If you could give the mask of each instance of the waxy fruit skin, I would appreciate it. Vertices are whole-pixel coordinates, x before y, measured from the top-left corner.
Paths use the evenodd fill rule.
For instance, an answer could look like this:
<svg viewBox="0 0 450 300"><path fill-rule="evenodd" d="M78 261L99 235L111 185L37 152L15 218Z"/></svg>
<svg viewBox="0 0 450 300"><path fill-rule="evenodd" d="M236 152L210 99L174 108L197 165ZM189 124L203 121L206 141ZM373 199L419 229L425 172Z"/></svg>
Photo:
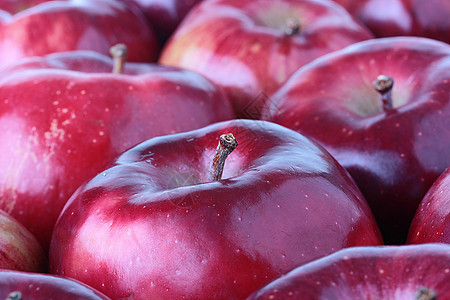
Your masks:
<svg viewBox="0 0 450 300"><path fill-rule="evenodd" d="M423 244L421 245L411 245L367 247L357 247L347 248L293 270L251 295L247 300L280 299L298 299L319 300L342 299L359 299L363 300L380 299L435 299L437 298L417 298L417 294L425 288L430 289L436 294L438 299L450 299L450 244Z"/></svg>
<svg viewBox="0 0 450 300"><path fill-rule="evenodd" d="M253 120L233 120L218 123L193 131L150 139L125 152L107 169L79 188L67 203L55 226L50 249L50 268L53 273L81 280L113 298L133 296L137 299L215 299L241 299L268 282L295 267L343 248L358 245L378 245L383 242L369 207L349 175L323 148L297 133L273 123ZM218 181L209 181L209 172L220 135L232 133L240 145L227 158L222 179Z"/></svg>
<svg viewBox="0 0 450 300"><path fill-rule="evenodd" d="M4 270L0 270L0 299L26 299L67 300L109 300L110 298L86 285L76 280L48 274L38 273L32 273ZM17 292L21 294L21 298L17 298ZM16 294L16 298L10 297Z"/></svg>
<svg viewBox="0 0 450 300"><path fill-rule="evenodd" d="M212 83L200 75L190 71L154 65L131 63L125 65L125 74L112 74L112 60L100 54L83 51L76 51L72 53L56 53L43 58L30 58L0 74L0 208L5 210L27 227L47 250L53 226L64 204L79 185L102 170L108 162L130 147L151 137L199 128L218 121L232 119L234 115L227 99Z"/></svg>
<svg viewBox="0 0 450 300"><path fill-rule="evenodd" d="M175 30L183 20L184 18L195 5L204 0L124 0L124 1L135 4L144 14L149 22L155 30L155 33L158 37L162 45L168 40Z"/></svg>
<svg viewBox="0 0 450 300"><path fill-rule="evenodd" d="M421 202L412 222L407 241L409 244L428 243L434 243L438 242L450 244L450 166L437 179L430 188L424 198Z"/></svg>
<svg viewBox="0 0 450 300"><path fill-rule="evenodd" d="M48 270L47 262L47 256L44 252L41 246L34 236L21 224L4 211L0 209L0 269L4 269L31 272L44 272Z"/></svg>
<svg viewBox="0 0 450 300"><path fill-rule="evenodd" d="M333 0L348 10L354 17L358 19L364 24L378 37L403 36L418 36L430 38L450 43L450 2L447 0Z"/></svg>
<svg viewBox="0 0 450 300"><path fill-rule="evenodd" d="M10 14L5 11L0 10L0 67L14 63L19 59L25 57L40 56L56 52L79 50L93 50L108 56L110 47L118 43L125 43L129 49L128 60L142 62L156 61L159 50L159 44L152 29L141 12L129 7L120 1L108 0L68 0L66 1L48 1L24 10L16 14ZM23 5L30 5L27 0Z"/></svg>
<svg viewBox="0 0 450 300"><path fill-rule="evenodd" d="M349 171L371 207L387 244L404 244L413 217L421 200L433 182L450 164L450 45L429 39L416 37L394 37L377 39L361 42L320 58L301 68L271 98L263 113L263 118L295 130L319 142ZM381 97L371 84L380 75L392 76L394 83L392 93L393 109L383 111Z"/></svg>
<svg viewBox="0 0 450 300"><path fill-rule="evenodd" d="M325 2L306 0L281 0L277 1L266 0L243 1L239 0L213 0L202 2L191 10L162 50L159 62L165 65L174 65L193 70L202 74L224 89L231 100L237 115L244 118L258 119L263 105L269 95L275 91L301 66L322 55L345 47L356 42L373 38L372 34L358 23L343 9L331 1ZM299 23L299 32L291 35L285 34L286 26L295 17Z"/></svg>

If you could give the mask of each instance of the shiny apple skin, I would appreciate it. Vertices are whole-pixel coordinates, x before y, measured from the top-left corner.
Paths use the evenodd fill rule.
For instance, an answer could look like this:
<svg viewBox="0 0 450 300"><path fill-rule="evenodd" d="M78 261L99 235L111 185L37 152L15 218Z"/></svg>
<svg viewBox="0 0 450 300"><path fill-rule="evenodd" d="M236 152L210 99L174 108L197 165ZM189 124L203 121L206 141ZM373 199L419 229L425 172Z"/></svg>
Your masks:
<svg viewBox="0 0 450 300"><path fill-rule="evenodd" d="M11 292L19 291L22 295L22 299L35 299L58 300L62 299L69 300L108 300L110 298L86 285L76 280L53 275L36 273L31 273L14 271L0 270L0 297L3 299L9 299L8 296Z"/></svg>
<svg viewBox="0 0 450 300"><path fill-rule="evenodd" d="M154 29L161 43L162 44L166 42L184 18L187 14L195 5L204 0L124 0L135 4L135 5L140 8Z"/></svg>
<svg viewBox="0 0 450 300"><path fill-rule="evenodd" d="M47 270L47 257L39 243L33 235L20 223L4 211L0 209L0 269L5 269L32 272L43 272Z"/></svg>
<svg viewBox="0 0 450 300"><path fill-rule="evenodd" d="M112 63L100 54L92 52L83 59L83 51L70 54L53 54L43 58L32 58L23 63L31 68L23 69L19 64L0 76L0 178L0 206L23 224L37 237L44 249L48 250L52 227L65 203L78 186L104 168L105 164L130 147L151 137L199 128L214 122L232 119L234 115L231 106L223 94L209 81L200 75L189 71L153 65L128 63L125 67L125 74L111 74ZM73 66L79 71L64 70L64 68Z"/></svg>
<svg viewBox="0 0 450 300"><path fill-rule="evenodd" d="M410 228L407 242L410 244L427 243L436 243L438 242L450 244L450 166L437 179L430 188L422 201L414 217L412 224Z"/></svg>
<svg viewBox="0 0 450 300"><path fill-rule="evenodd" d="M368 205L347 172L322 148L295 132L273 123L253 120L233 120L218 123L193 131L154 138L140 144L121 155L112 166L79 188L67 203L55 227L50 250L50 268L53 273L76 278L98 289L113 299L132 295L137 299L215 299L241 299L283 273L297 266L345 247L382 244L381 237ZM232 132L240 144L226 161L223 179L211 183L208 178L209 167L217 145L219 135Z"/></svg>
<svg viewBox="0 0 450 300"><path fill-rule="evenodd" d="M419 36L426 37L450 43L450 2L447 0L333 0L346 8L352 15L363 23L378 37L403 36Z"/></svg>
<svg viewBox="0 0 450 300"><path fill-rule="evenodd" d="M434 290L437 294L437 299L450 299L450 291L449 287L450 277L450 245L444 244L423 244L421 245L411 245L367 247L354 247L342 250L295 269L252 294L247 300L266 299L305 299L314 300L337 299L359 299L363 300L378 299L414 299L417 292L422 286Z"/></svg>
<svg viewBox="0 0 450 300"><path fill-rule="evenodd" d="M125 43L129 49L128 60L142 62L156 61L159 50L159 44L152 29L140 11L132 9L120 1L100 0L69 0L65 1L49 1L24 10L19 13L11 15L3 11L0 15L0 67L14 63L20 58L34 56L41 56L49 53L76 50L93 50L108 55L110 47L117 43Z"/></svg>
<svg viewBox="0 0 450 300"><path fill-rule="evenodd" d="M366 29L359 25L345 10L331 2L320 3L316 1L304 0L281 0L277 1L269 0L246 1L236 0L214 0L203 2L193 8L163 49L159 60L162 64L179 66L199 72L224 89L231 100L238 117L258 119L263 105L269 95L277 89L302 65L324 54L373 37ZM288 37L281 28L289 17L295 17L300 21L301 33Z"/></svg>
<svg viewBox="0 0 450 300"><path fill-rule="evenodd" d="M450 45L429 39L414 37L398 37L372 40L359 43L321 58L299 70L271 99L264 112L264 119L269 120L295 130L321 143L351 174L373 210L386 244L403 244L406 240L408 229L419 203L431 185L450 163ZM395 108L387 113L383 112L380 97L371 85L380 73L394 77L393 99Z"/></svg>

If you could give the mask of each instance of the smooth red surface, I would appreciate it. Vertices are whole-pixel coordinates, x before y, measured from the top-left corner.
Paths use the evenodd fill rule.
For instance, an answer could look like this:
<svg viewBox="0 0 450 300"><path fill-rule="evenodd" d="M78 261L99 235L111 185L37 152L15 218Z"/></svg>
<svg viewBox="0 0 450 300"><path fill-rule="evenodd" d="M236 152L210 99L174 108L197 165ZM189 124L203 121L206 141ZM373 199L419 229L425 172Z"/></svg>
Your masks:
<svg viewBox="0 0 450 300"><path fill-rule="evenodd" d="M446 0L333 0L344 7L354 16L361 21L378 37L401 36L421 36L435 39L450 43L450 1Z"/></svg>
<svg viewBox="0 0 450 300"><path fill-rule="evenodd" d="M125 0L138 6L143 12L154 29L161 42L164 43L171 35L190 10L190 9L203 0Z"/></svg>
<svg viewBox="0 0 450 300"><path fill-rule="evenodd" d="M97 53L81 52L54 54L44 58L33 58L11 68L0 76L0 207L12 215L27 227L38 239L44 248L48 248L52 228L64 204L79 185L93 176L121 152L151 137L199 128L211 123L234 118L231 107L223 94L216 89L211 82L199 75L189 71L152 65L126 64L125 74L111 74L112 67L111 60ZM72 67L78 71L65 70Z"/></svg>
<svg viewBox="0 0 450 300"><path fill-rule="evenodd" d="M52 272L82 280L113 298L132 296L142 299L181 299L242 298L292 268L345 247L360 245L375 245L383 242L367 204L346 171L323 149L297 133L270 122L243 120L235 120L216 124L194 131L150 139L122 154L114 164L77 190L65 207L55 227L50 250L50 267ZM219 137L223 133L233 133L239 144L226 161L223 179L217 182L209 182L208 175Z"/></svg>
<svg viewBox="0 0 450 300"><path fill-rule="evenodd" d="M450 166L439 177L430 188L420 204L412 223L409 233L407 242L411 244L441 242L450 244Z"/></svg>
<svg viewBox="0 0 450 300"><path fill-rule="evenodd" d="M373 247L356 247L345 249L313 262L295 269L250 296L247 300L266 299L304 299L315 300L338 299L359 299L363 300L378 299L423 299L415 297L417 292L422 286L434 290L437 294L437 299L450 299L450 245L438 244Z"/></svg>
<svg viewBox="0 0 450 300"><path fill-rule="evenodd" d="M5 269L32 272L43 272L47 270L47 257L39 243L36 239L26 228L4 211L0 209L0 269Z"/></svg>
<svg viewBox="0 0 450 300"><path fill-rule="evenodd" d="M20 292L23 297L19 299L35 299L58 300L64 299L69 300L106 300L110 299L101 293L82 283L75 280L47 274L29 273L13 271L0 270L0 297L5 300L11 292Z"/></svg>
<svg viewBox="0 0 450 300"><path fill-rule="evenodd" d="M234 0L213 0L202 2L194 8L175 32L173 36L163 49L159 60L162 64L179 66L199 72L226 90L238 116L246 118L259 118L262 106L272 92L279 88L298 67L324 54L344 47L356 42L372 38L371 34L354 20L345 10L331 2L321 3L317 1L303 0L298 1L284 0L279 1L267 0L248 1ZM300 21L300 33L289 37L283 32L287 21L292 16Z"/></svg>
<svg viewBox="0 0 450 300"><path fill-rule="evenodd" d="M432 183L450 164L450 46L444 43L424 38L400 37L373 40L359 43L319 59L299 70L272 98L264 113L266 119L293 129L318 141L350 172L372 208L387 243L404 243L412 219L421 200ZM386 113L382 111L381 98L371 85L379 74L394 77L393 97L394 109Z"/></svg>
<svg viewBox="0 0 450 300"><path fill-rule="evenodd" d="M0 3L0 9L5 11L11 14L15 14L32 7L39 4L44 3L42 2L57 1L55 0L2 0Z"/></svg>
<svg viewBox="0 0 450 300"><path fill-rule="evenodd" d="M110 47L117 43L125 43L129 49L128 61L150 62L156 60L159 49L158 42L152 29L141 12L132 9L120 1L100 0L67 0L65 1L49 1L26 9L16 14L10 15L4 11L0 11L0 66L9 65L24 57L39 56L55 52L78 50L93 50L108 55ZM20 1L16 1L15 5L24 4ZM25 1L25 5L29 5L29 1Z"/></svg>

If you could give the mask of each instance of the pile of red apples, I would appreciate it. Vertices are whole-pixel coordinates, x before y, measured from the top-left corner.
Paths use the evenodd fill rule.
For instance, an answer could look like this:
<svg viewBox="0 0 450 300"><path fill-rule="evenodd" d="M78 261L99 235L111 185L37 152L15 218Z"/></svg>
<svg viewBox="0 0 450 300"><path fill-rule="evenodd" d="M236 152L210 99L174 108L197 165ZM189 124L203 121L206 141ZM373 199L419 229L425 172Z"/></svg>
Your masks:
<svg viewBox="0 0 450 300"><path fill-rule="evenodd" d="M379 299L450 300L450 1L444 0L5 0L0 1L0 300L43 299Z"/></svg>

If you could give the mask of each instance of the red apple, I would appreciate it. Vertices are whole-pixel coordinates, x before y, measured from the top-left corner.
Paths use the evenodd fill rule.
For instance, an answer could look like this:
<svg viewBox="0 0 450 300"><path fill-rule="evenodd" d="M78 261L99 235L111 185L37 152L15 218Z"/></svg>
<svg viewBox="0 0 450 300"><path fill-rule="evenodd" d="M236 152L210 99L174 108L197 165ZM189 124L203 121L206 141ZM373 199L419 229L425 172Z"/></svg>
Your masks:
<svg viewBox="0 0 450 300"><path fill-rule="evenodd" d="M1 299L12 300L30 299L63 300L108 300L109 298L103 294L80 282L75 280L47 274L29 273L24 272L0 270L0 295Z"/></svg>
<svg viewBox="0 0 450 300"><path fill-rule="evenodd" d="M0 209L0 269L6 269L33 272L44 272L47 268L47 258L39 243L33 235L21 224L4 211Z"/></svg>
<svg viewBox="0 0 450 300"><path fill-rule="evenodd" d="M450 166L443 173L433 184L430 188L420 204L412 223L409 233L407 242L411 244L441 242L450 244Z"/></svg>
<svg viewBox="0 0 450 300"><path fill-rule="evenodd" d="M404 243L412 219L421 200L430 186L450 163L450 45L430 39L411 37L377 39L358 43L320 58L298 70L290 79L270 100L264 112L264 118L295 130L321 143L351 174L372 208L386 243L391 244ZM376 79L378 84L392 83L392 77L394 82L393 89L379 87L380 95L372 84Z"/></svg>
<svg viewBox="0 0 450 300"><path fill-rule="evenodd" d="M134 4L141 9L154 29L161 43L165 43L175 30L179 24L192 7L203 0L124 0Z"/></svg>
<svg viewBox="0 0 450 300"><path fill-rule="evenodd" d="M299 267L252 294L247 300L266 299L305 299L314 300L337 299L404 299L419 300L450 299L450 245L438 244L365 247L354 247L342 250L323 258Z"/></svg>
<svg viewBox="0 0 450 300"><path fill-rule="evenodd" d="M273 123L253 120L234 120L215 124L193 131L153 138L127 151L118 158L112 166L79 188L67 203L55 226L50 252L50 268L53 273L78 279L98 289L113 298L132 296L142 299L241 299L278 276L297 266L345 247L360 245L382 244L379 232L367 203L346 171L322 148L295 132ZM223 169L210 166L223 166L223 160L238 140L239 145L229 156Z"/></svg>
<svg viewBox="0 0 450 300"><path fill-rule="evenodd" d="M306 0L281 0L277 1L267 0L244 1L238 0L212 0L202 2L191 10L164 48L159 61L163 64L179 66L199 72L220 86L224 88L232 102L236 112L240 117L251 118L259 118L262 106L269 95L277 89L300 66L324 54L344 47L356 42L372 38L371 34L357 23L345 10L331 1L325 2Z"/></svg>
<svg viewBox="0 0 450 300"><path fill-rule="evenodd" d="M12 215L27 227L47 250L53 226L64 204L79 185L105 167L106 163L128 148L151 137L199 128L208 124L234 118L231 106L223 94L209 81L200 75L190 71L153 65L135 64L125 64L125 74L112 74L113 61L95 52L82 52L55 54L42 58L33 58L4 71L0 79L0 167L0 207Z"/></svg>
<svg viewBox="0 0 450 300"><path fill-rule="evenodd" d="M401 36L421 36L435 39L450 43L450 2L447 0L333 0L346 8L353 15L361 21L378 37Z"/></svg>
<svg viewBox="0 0 450 300"><path fill-rule="evenodd" d="M11 14L19 13L20 12L33 6L40 4L40 3L52 1L53 0L2 0L0 3L0 10L3 10Z"/></svg>
<svg viewBox="0 0 450 300"><path fill-rule="evenodd" d="M116 43L124 43L130 48L129 61L155 61L158 53L159 47L154 33L145 18L139 11L130 9L127 5L119 1L107 0L83 0L49 1L33 6L34 2L18 0L14 4L26 7L19 13L11 15L1 10L0 15L0 67L16 62L20 58L58 52L84 49L97 51L108 55L109 48Z"/></svg>

